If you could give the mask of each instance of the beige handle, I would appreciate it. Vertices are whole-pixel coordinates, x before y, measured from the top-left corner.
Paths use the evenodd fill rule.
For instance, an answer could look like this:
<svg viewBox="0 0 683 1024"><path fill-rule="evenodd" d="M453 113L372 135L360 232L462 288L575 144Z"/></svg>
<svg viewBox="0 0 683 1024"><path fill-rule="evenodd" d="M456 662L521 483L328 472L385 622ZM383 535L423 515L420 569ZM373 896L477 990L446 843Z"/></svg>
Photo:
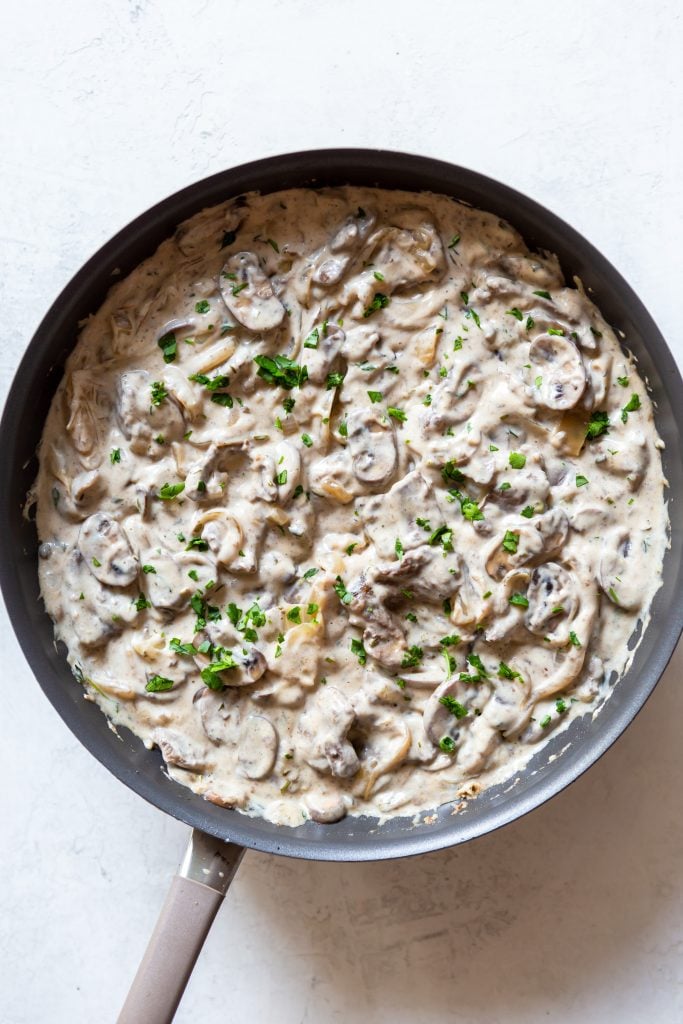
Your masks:
<svg viewBox="0 0 683 1024"><path fill-rule="evenodd" d="M192 971L223 898L245 852L241 847L215 839L194 830L180 872L174 878L144 956L118 1019L118 1024L168 1024L172 1021Z"/></svg>

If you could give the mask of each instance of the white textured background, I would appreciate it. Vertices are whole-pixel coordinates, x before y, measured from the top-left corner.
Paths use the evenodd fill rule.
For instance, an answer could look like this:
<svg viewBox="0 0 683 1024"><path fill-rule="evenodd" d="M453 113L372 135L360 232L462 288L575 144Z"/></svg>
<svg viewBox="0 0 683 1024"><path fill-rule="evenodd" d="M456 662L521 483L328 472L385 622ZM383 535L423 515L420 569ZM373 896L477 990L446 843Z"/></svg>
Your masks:
<svg viewBox="0 0 683 1024"><path fill-rule="evenodd" d="M0 240L0 383L4 394L24 347L49 304L82 262L117 229L161 197L213 171L271 153L335 145L383 146L453 159L506 181L551 207L591 239L638 290L683 363L681 299L683 40L678 2L436 2L428 0L164 0L8 0L0 6ZM682 654L681 649L653 698L624 738L588 775L531 817L466 847L406 862L345 867L278 860L248 853L208 942L177 1018L180 1024L366 1022L373 1024L607 1022L679 1024L683 1017ZM45 701L20 654L3 613L0 730L0 1020L5 1024L96 1024L113 1021L182 850L187 830L130 794L82 750Z"/></svg>

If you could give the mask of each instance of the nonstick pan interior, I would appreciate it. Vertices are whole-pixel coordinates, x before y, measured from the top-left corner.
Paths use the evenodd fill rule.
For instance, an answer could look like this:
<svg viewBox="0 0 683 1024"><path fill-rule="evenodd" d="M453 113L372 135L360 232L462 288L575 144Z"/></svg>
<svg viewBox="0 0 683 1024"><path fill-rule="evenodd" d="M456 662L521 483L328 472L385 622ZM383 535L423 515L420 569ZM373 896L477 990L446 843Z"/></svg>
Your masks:
<svg viewBox="0 0 683 1024"><path fill-rule="evenodd" d="M322 150L268 158L214 175L162 201L117 234L86 263L50 308L24 355L9 394L0 427L0 581L11 620L25 654L49 701L84 745L125 784L161 809L199 829L247 847L294 856L345 861L378 859L427 852L467 840L503 825L543 803L584 772L624 730L650 694L670 658L683 625L683 522L680 511L683 494L683 382L668 348L645 308L614 268L581 236L538 204L507 187L474 172L433 159L375 150ZM52 625L40 601L37 574L37 538L34 523L23 516L24 499L37 471L35 452L50 402L78 333L78 322L98 308L111 285L148 256L185 219L201 209L254 188L266 192L297 186L319 187L341 183L444 193L500 215L520 231L529 246L558 253L567 280L579 275L607 319L624 337L653 393L658 430L666 445L663 455L672 527L671 546L665 560L663 585L655 598L651 621L630 668L598 715L575 720L568 730L554 737L517 778L485 792L456 815L445 805L427 822L396 818L380 825L375 819L349 817L336 824L321 826L309 821L292 830L216 806L166 778L159 751L149 751L125 729L115 736L99 708L87 700L53 641Z"/></svg>

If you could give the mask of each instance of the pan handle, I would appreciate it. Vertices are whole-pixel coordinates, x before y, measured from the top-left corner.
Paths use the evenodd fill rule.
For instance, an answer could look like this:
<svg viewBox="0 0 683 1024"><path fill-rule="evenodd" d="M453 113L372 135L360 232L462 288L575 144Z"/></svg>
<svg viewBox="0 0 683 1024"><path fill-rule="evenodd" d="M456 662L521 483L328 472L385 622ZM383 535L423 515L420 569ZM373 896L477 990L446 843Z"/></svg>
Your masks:
<svg viewBox="0 0 683 1024"><path fill-rule="evenodd" d="M172 1021L192 971L219 907L239 866L244 850L240 846L217 839L197 830L193 830L181 867L173 880L147 948L116 1024L168 1024Z"/></svg>

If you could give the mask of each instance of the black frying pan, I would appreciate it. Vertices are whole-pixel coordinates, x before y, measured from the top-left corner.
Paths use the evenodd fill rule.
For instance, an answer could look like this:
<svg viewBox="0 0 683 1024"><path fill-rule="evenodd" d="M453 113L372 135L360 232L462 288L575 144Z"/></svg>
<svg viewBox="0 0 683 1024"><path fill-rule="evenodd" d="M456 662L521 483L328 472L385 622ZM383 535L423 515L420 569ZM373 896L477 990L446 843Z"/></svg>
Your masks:
<svg viewBox="0 0 683 1024"><path fill-rule="evenodd" d="M529 198L480 174L429 158L376 150L324 150L271 157L214 175L167 198L120 231L85 264L50 308L28 347L10 389L0 428L0 580L11 620L25 654L43 690L62 718L92 754L132 790L196 830L120 1019L124 1024L160 1024L171 1020L205 936L245 848L312 859L350 861L391 858L432 851L469 840L522 816L562 790L600 757L626 728L649 696L667 664L683 627L683 528L679 508L683 493L683 382L667 345L640 300L609 262L569 226ZM37 473L36 449L48 407L78 333L78 321L98 309L113 281L135 269L184 220L199 210L251 189L266 192L298 186L316 187L342 184L441 192L498 214L520 231L529 246L558 253L567 280L578 274L608 321L622 333L652 391L659 433L665 442L664 471L670 485L671 547L665 560L663 584L654 601L652 619L626 676L618 683L600 715L574 720L568 731L553 738L531 761L514 787L498 786L485 792L455 816L444 806L431 824L414 825L407 819L394 819L380 826L374 819L350 817L325 827L308 821L292 830L215 806L166 777L158 751L150 752L125 729L117 739L99 708L86 700L53 640L52 625L39 599L36 526L22 515L25 496Z"/></svg>

